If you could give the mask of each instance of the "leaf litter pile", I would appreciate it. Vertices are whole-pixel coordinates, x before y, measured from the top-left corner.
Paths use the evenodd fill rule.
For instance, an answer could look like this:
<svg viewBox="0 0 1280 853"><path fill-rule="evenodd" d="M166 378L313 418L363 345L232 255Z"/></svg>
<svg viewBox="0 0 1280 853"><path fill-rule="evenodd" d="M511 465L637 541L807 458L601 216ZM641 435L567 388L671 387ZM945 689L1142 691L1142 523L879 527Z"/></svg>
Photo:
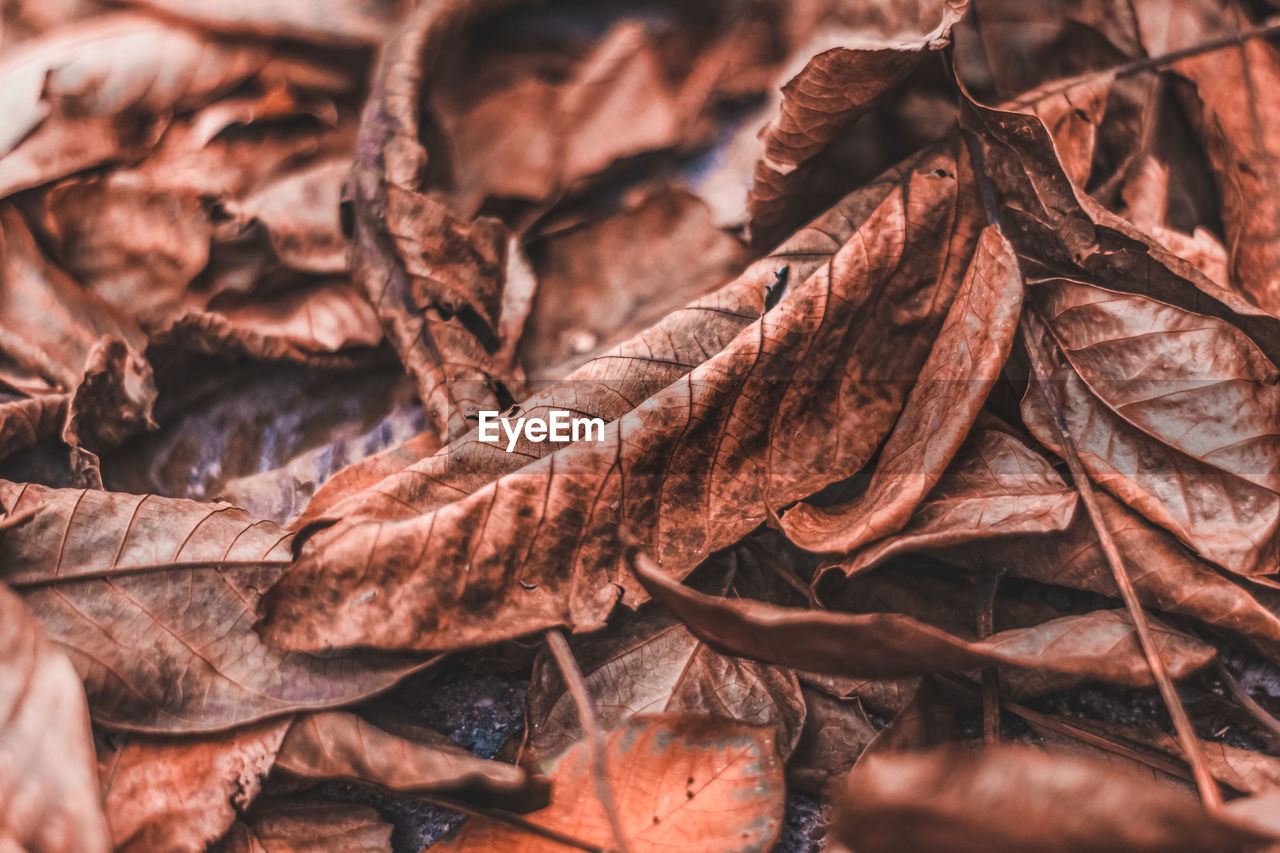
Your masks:
<svg viewBox="0 0 1280 853"><path fill-rule="evenodd" d="M770 851L1263 851L1280 845L1280 457L1280 28L1264 4L1210 0L709 0L703 3L173 0L13 0L0 19L0 846L15 851ZM601 426L574 441L496 427L570 417Z"/></svg>

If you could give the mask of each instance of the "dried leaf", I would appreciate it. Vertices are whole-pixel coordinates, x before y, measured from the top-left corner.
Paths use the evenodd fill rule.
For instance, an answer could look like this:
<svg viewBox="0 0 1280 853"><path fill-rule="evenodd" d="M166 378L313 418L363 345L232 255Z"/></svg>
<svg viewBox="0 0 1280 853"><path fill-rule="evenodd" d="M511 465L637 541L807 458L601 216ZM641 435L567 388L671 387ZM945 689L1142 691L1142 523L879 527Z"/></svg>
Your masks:
<svg viewBox="0 0 1280 853"><path fill-rule="evenodd" d="M0 584L0 756L0 801L6 805L0 823L0 848L31 853L103 853L110 849L109 836L95 788L91 732L80 681L61 651L45 635L36 619L11 590Z"/></svg>
<svg viewBox="0 0 1280 853"><path fill-rule="evenodd" d="M656 601L687 625L695 634L718 649L779 665L858 678L882 678L942 671L966 672L997 664L1054 672L1115 683L1146 686L1153 683L1131 623L1121 611L1102 611L1053 619L1036 626L999 632L983 640L970 641L897 613L851 614L783 607L758 601L724 599L699 593L674 581L641 552L632 561L633 570ZM1179 678L1206 665L1215 656L1212 648L1189 636L1160 625L1154 633L1171 676Z"/></svg>
<svg viewBox="0 0 1280 853"><path fill-rule="evenodd" d="M145 113L198 105L253 74L265 62L266 54L261 48L226 45L211 41L200 34L145 15L128 12L119 12L65 25L18 48L0 63L0 113L7 117L0 139L0 165L11 150L54 110L81 115L104 116L137 110ZM120 64L119 57L129 57L128 64Z"/></svg>
<svg viewBox="0 0 1280 853"><path fill-rule="evenodd" d="M165 16L178 18L214 32L236 35L262 36L301 40L321 44L348 45L373 45L382 42L400 16L403 5L395 0L376 0L364 4L348 0L313 0L304 6L290 3L228 2L213 6L188 0L128 0L130 4L149 9Z"/></svg>
<svg viewBox="0 0 1280 853"><path fill-rule="evenodd" d="M760 132L764 149L755 167L754 185L748 198L752 243L758 246L772 245L797 223L792 206L795 187L803 178L806 166L832 142L840 131L868 112L878 98L906 77L928 52L947 46L951 28L967 12L968 0L944 0L929 10L937 26L927 34L896 40L876 41L854 47L837 46L817 53L783 88L779 112Z"/></svg>
<svg viewBox="0 0 1280 853"><path fill-rule="evenodd" d="M1269 42L1258 38L1228 49L1182 59L1172 69L1192 82L1194 91L1181 90L1182 101L1207 154L1217 188L1226 243L1230 247L1228 272L1230 283L1271 314L1280 313L1280 281L1274 272L1280 263L1280 243L1268 222L1280 213L1273 204L1280 187L1277 138L1280 133L1280 54ZM1235 6L1188 1L1156 10L1137 10L1144 37L1158 51L1169 51L1205 41L1214 33L1231 34L1249 23Z"/></svg>
<svg viewBox="0 0 1280 853"><path fill-rule="evenodd" d="M581 366L560 383L521 402L521 411L534 416L559 407L611 422L725 348L745 328L761 315L769 289L777 287L782 275L786 283L803 281L826 265L915 164L910 164L900 172L891 172L873 184L854 193L717 290L672 313L647 330ZM419 464L406 457L388 457L387 462L403 458L405 463L385 474L385 480L322 512L307 512L307 518L318 525L358 515L398 520L439 508L557 449L556 444L521 441L520 453L509 453L479 441L476 429L449 444L447 452L429 458L424 453Z"/></svg>
<svg viewBox="0 0 1280 853"><path fill-rule="evenodd" d="M998 747L975 753L953 748L930 752L883 755L860 764L850 775L834 830L837 839L867 853L913 849L965 852L977 848L996 853L1053 853L1070 851L1219 852L1254 849L1260 836L1209 814L1193 797L1169 787L1151 784L1150 778L1103 763L1051 755L1030 748Z"/></svg>
<svg viewBox="0 0 1280 853"><path fill-rule="evenodd" d="M826 268L789 287L778 306L742 331L726 348L605 429L602 441L575 443L436 511L394 522L352 517L305 540L299 560L269 595L263 629L270 642L293 649L364 645L391 648L445 649L473 645L566 623L581 629L599 626L622 591L640 592L618 569L617 530L625 521L647 539L668 571L681 577L713 550L733 542L763 521L770 506L782 506L861 469L895 420L974 252L980 229L964 163L945 147L919 162L900 190L886 197ZM876 323L853 321L873 314L884 319Z"/></svg>
<svg viewBox="0 0 1280 853"><path fill-rule="evenodd" d="M628 844L633 853L656 853L675 849L714 853L718 851L764 851L771 848L781 828L784 787L781 765L769 730L709 717L673 714L632 718L610 733L607 740L608 771ZM594 795L585 741L580 741L541 767L553 782L551 805L526 817L531 822L603 847L613 842L603 809ZM564 850L563 845L481 818L471 818L453 835L435 845L442 852L467 851L539 853Z"/></svg>
<svg viewBox="0 0 1280 853"><path fill-rule="evenodd" d="M853 502L823 509L801 503L781 518L782 530L793 543L816 552L849 552L902 529L926 495L933 488L968 435L1009 354L1021 312L1023 284L1012 249L999 233L992 231L980 246L895 428L881 450L869 488Z"/></svg>
<svg viewBox="0 0 1280 853"><path fill-rule="evenodd" d="M259 595L284 571L290 534L228 505L96 491L60 490L0 481L0 503L14 523L0 531L7 558L2 579L18 587L53 637L64 646L86 682L94 720L114 726L143 731L188 732L216 730L295 710L343 705L390 686L421 663L407 657L315 656L285 652L265 646L251 627Z"/></svg>
<svg viewBox="0 0 1280 853"><path fill-rule="evenodd" d="M1128 297L1086 285L1064 282L1063 303L1050 303L1028 320L1027 346L1037 348L1051 369L1066 409L1067 426L1090 476L1128 505L1219 565L1242 574L1265 574L1275 571L1280 500L1274 489L1271 425L1279 398L1272 401L1276 368L1255 349L1239 346L1246 341L1234 328L1137 297ZM1023 421L1042 444L1056 451L1055 429L1036 389L1030 389L1023 402ZM1089 336L1071 337L1072 310L1094 315L1101 326L1085 335L1099 335L1099 348L1106 348L1110 334L1117 350L1109 364L1091 359ZM1239 423L1239 436L1228 432L1228 426ZM1189 358L1191 340L1200 354ZM1158 324L1153 327L1137 325L1143 319ZM1123 347L1131 341L1127 359Z"/></svg>
<svg viewBox="0 0 1280 853"><path fill-rule="evenodd" d="M103 798L110 824L112 847L118 853L147 853L162 850L178 853L202 853L225 832L258 795L292 720L285 717L217 734L176 739L137 735L124 736L121 743L100 750L98 768Z"/></svg>
<svg viewBox="0 0 1280 853"><path fill-rule="evenodd" d="M847 576L866 571L895 555L916 550L933 550L956 544L982 541L1017 534L1033 534L1064 530L1072 521L1077 503L1075 491L1066 485L1046 460L1009 433L992 429L976 429L946 472L899 533L874 542L840 563L837 568ZM1042 543L1041 539L1031 537L1027 540Z"/></svg>
<svg viewBox="0 0 1280 853"><path fill-rule="evenodd" d="M276 767L307 779L341 779L369 783L404 792L425 791L481 794L486 801L524 794L530 787L530 779L520 767L477 757L455 745L442 743L416 743L393 735L349 713L333 711L301 715L290 728L276 759Z"/></svg>
<svg viewBox="0 0 1280 853"><path fill-rule="evenodd" d="M221 299L207 309L191 309L177 314L154 331L151 337L152 347L213 354L231 354L330 366L349 365L369 356L371 350L379 345L383 337L375 311L351 284L341 279L326 279L267 296Z"/></svg>
<svg viewBox="0 0 1280 853"><path fill-rule="evenodd" d="M213 226L206 205L194 191L157 185L140 173L118 172L113 175L61 182L42 194L39 226L61 264L87 289L148 327L182 302L189 283L204 269L209 260Z"/></svg>
<svg viewBox="0 0 1280 853"><path fill-rule="evenodd" d="M624 621L606 637L594 636L574 650L604 729L610 729L636 715L660 713L691 713L722 717L754 725L775 727L778 750L784 759L794 748L805 719L805 703L794 675L786 670L717 654L666 615L656 612ZM555 667L544 656L535 667L528 700L526 753L534 763L560 752L583 737L574 703Z"/></svg>
<svg viewBox="0 0 1280 853"><path fill-rule="evenodd" d="M265 185L239 203L227 205L228 212L246 222L256 221L266 228L272 246L280 261L293 269L316 273L338 273L347 270L347 242L341 231L339 213L342 185L351 165L350 157L336 157L319 161L301 170L287 174Z"/></svg>
<svg viewBox="0 0 1280 853"><path fill-rule="evenodd" d="M21 215L10 206L0 210L0 346L8 358L41 376L56 389L71 396L61 437L70 444L96 450L114 447L136 429L150 425L155 391L151 370L141 353L145 345L138 326L103 302L84 292L41 252Z"/></svg>
<svg viewBox="0 0 1280 853"><path fill-rule="evenodd" d="M255 809L235 824L224 839L213 849L214 853L327 853L340 849L346 853L386 853L391 850L392 825L384 822L373 808L346 803L299 800L276 800L259 803Z"/></svg>
<svg viewBox="0 0 1280 853"><path fill-rule="evenodd" d="M461 2L418 6L387 46L362 118L356 157L345 195L352 212L351 273L378 311L387 335L418 384L419 395L439 436L448 438L465 431L466 417L484 409L499 410L496 381L519 385L517 372L507 352L515 343L503 337L510 323L518 330L524 316L503 318L509 256L507 227L488 216L469 221L459 216L436 194L427 193L420 182L429 155L418 139L423 56L436 56L453 33L479 10Z"/></svg>

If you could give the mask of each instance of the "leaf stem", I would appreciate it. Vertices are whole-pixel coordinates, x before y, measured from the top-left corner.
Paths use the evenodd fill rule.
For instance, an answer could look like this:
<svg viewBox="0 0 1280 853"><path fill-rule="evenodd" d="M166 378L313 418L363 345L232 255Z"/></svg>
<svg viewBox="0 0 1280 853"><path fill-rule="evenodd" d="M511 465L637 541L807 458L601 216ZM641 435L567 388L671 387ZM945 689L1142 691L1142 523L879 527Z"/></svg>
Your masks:
<svg viewBox="0 0 1280 853"><path fill-rule="evenodd" d="M1172 719L1179 742L1193 773L1202 800L1209 811L1217 811L1222 805L1221 793L1207 763L1191 723L1153 638L1148 620L1129 576L1122 557L1107 525L1087 474L1066 424L1064 414L1049 379L1050 373L1042 353L1030 341L1025 315L1021 322L1023 335L1031 365L1033 378L1052 416L1062 448L1062 454L1097 535L1138 637L1150 670ZM1051 336L1046 336L1053 346L1058 346Z"/></svg>
<svg viewBox="0 0 1280 853"><path fill-rule="evenodd" d="M606 743L604 733L599 723L586 681L563 634L557 629L546 631L547 644L563 676L573 700L586 741L597 795L607 818L613 835L617 853L629 853L629 847L608 776Z"/></svg>

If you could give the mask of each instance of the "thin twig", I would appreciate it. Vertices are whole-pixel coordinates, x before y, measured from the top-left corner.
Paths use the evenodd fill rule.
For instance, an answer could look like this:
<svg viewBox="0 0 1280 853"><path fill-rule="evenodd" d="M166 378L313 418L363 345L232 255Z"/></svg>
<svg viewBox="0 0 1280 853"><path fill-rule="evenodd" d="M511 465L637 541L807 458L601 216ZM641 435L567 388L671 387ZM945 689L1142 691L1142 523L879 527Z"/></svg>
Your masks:
<svg viewBox="0 0 1280 853"><path fill-rule="evenodd" d="M1112 537L1068 428L1056 394L1049 380L1050 373L1042 354L1031 342L1025 315L1021 323L1034 379L1051 414L1066 463L1098 537L1137 634L1149 667L1171 717L1181 746L1192 770L1203 802L1208 810L1216 810L1222 806L1221 793L1207 764L1194 730L1158 650L1145 613L1130 579L1119 550ZM1051 336L1046 336L1052 345L1056 345Z"/></svg>
<svg viewBox="0 0 1280 853"><path fill-rule="evenodd" d="M516 814L499 809L487 808L435 794L416 792L411 795L417 799L466 814L483 818L508 825L512 827L588 853L609 853L606 849L562 833L548 827L533 823Z"/></svg>
<svg viewBox="0 0 1280 853"><path fill-rule="evenodd" d="M1231 693L1245 708L1255 720L1273 735L1280 739L1280 722L1254 699L1235 678L1221 661L1215 657L1215 667L1220 678Z"/></svg>
<svg viewBox="0 0 1280 853"><path fill-rule="evenodd" d="M610 826L618 853L628 853L629 849L619 813L608 776L606 743L604 733L598 721L586 682L562 632L554 629L546 632L547 642L571 694L587 744L597 797L600 801Z"/></svg>
<svg viewBox="0 0 1280 853"><path fill-rule="evenodd" d="M981 673L984 731L984 739L988 746L1000 743L1000 698L998 669L994 666L984 667ZM985 639L994 633L994 609L996 593L1003 573L1003 569L987 571L979 582L977 635L980 640Z"/></svg>
<svg viewBox="0 0 1280 853"><path fill-rule="evenodd" d="M1145 765L1175 777L1189 781L1195 780L1184 766L1161 756L1149 753L1088 730L1080 720L1069 720L1056 716L1044 714L1007 699L1001 699L1001 708L1033 725L1037 725L1055 732L1063 736ZM979 692L982 686L966 676L942 672L940 676L973 692Z"/></svg>

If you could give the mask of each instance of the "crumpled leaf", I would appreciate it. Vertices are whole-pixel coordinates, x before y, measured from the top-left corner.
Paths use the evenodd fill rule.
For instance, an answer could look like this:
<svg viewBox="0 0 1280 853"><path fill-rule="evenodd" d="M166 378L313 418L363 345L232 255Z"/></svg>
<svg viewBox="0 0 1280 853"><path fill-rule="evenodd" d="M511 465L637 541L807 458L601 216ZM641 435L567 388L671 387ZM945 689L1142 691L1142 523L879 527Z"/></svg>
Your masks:
<svg viewBox="0 0 1280 853"><path fill-rule="evenodd" d="M1212 53L1182 59L1172 65L1173 71L1191 81L1193 89L1179 89L1182 102L1207 154L1220 199L1220 211L1229 253L1229 277L1230 283L1271 314L1280 313L1280 280L1275 273L1280 261L1280 242L1268 224L1280 213L1273 202L1280 187L1277 140L1280 130L1280 53L1265 39L1255 39ZM1196 1L1148 10L1140 6L1135 9L1148 50L1167 52L1203 42L1215 34L1228 35L1250 25L1237 6Z"/></svg>
<svg viewBox="0 0 1280 853"><path fill-rule="evenodd" d="M739 722L687 714L635 716L609 733L605 746L608 771L626 839L633 853L686 850L708 853L770 849L781 830L784 793L782 770L769 729L755 728ZM561 754L544 762L542 769L553 781L551 805L525 817L531 822L606 848L613 843L609 825L594 792L585 741L580 741ZM462 851L549 853L562 850L564 845L481 818L470 818L455 834L434 845L443 853Z"/></svg>
<svg viewBox="0 0 1280 853"><path fill-rule="evenodd" d="M226 205L228 213L247 222L258 222L265 228L277 257L290 268L313 273L338 273L347 270L347 244L339 223L339 207L343 182L351 165L350 157L340 156L321 160L298 171L286 174L260 188L241 202Z"/></svg>
<svg viewBox="0 0 1280 853"><path fill-rule="evenodd" d="M268 296L223 299L206 308L181 311L151 333L152 348L214 354L240 354L257 358L295 361L307 364L340 366L355 363L380 344L383 335L374 310L352 284L340 279L324 279Z"/></svg>
<svg viewBox="0 0 1280 853"><path fill-rule="evenodd" d="M801 503L781 518L781 528L792 542L814 552L848 552L902 529L914 511L937 482L970 431L1009 354L1021 314L1023 282L1012 249L999 233L991 230L981 244L898 421L882 449L868 489L854 501L824 509Z"/></svg>
<svg viewBox="0 0 1280 853"><path fill-rule="evenodd" d="M284 3L226 2L213 6L188 0L128 0L129 4L140 6L169 17L179 18L211 31L235 35L262 36L301 40L321 44L348 45L377 44L385 39L400 16L404 4L391 0L357 3L346 0L331 0L309 3L304 6Z"/></svg>
<svg viewBox="0 0 1280 853"><path fill-rule="evenodd" d="M607 730L634 716L656 713L693 713L717 716L759 726L774 726L779 754L786 758L795 746L805 719L805 703L794 675L787 670L724 656L710 649L684 627L658 611L624 621L605 637L594 636L574 650L596 707L600 724ZM583 737L575 705L554 665L544 657L535 667L528 702L525 754L534 763L560 752Z"/></svg>
<svg viewBox="0 0 1280 853"><path fill-rule="evenodd" d="M387 732L351 713L332 711L299 716L289 730L276 758L276 766L296 776L309 779L342 779L379 785L392 790L470 793L490 801L503 796L510 798L528 793L530 778L520 767L477 757L439 735L435 743L416 743Z"/></svg>
<svg viewBox="0 0 1280 853"><path fill-rule="evenodd" d="M991 538L1065 530L1072 521L1077 503L1075 490L1067 486L1048 461L1009 433L1000 430L976 428L967 443L901 531L868 545L837 565L846 576L866 571L895 555L915 550L934 550L961 543L983 542Z"/></svg>
<svg viewBox="0 0 1280 853"><path fill-rule="evenodd" d="M433 426L443 438L465 431L466 417L484 409L501 410L496 382L520 385L511 352L528 304L522 304L515 315L504 305L517 256L503 222L488 216L466 221L441 198L420 185L429 154L417 139L424 55L435 58L453 34L479 9L464 3L422 4L408 17L385 49L362 119L355 160L343 199L350 205L352 236L351 265L353 277L378 311L386 333L419 386L419 393Z"/></svg>
<svg viewBox="0 0 1280 853"><path fill-rule="evenodd" d="M257 47L225 45L209 40L198 33L146 15L129 12L118 12L63 26L16 49L0 63L0 111L7 119L0 133L0 161L51 113L61 111L81 115L104 116L133 111L154 113L181 106L196 106L254 73L266 60L266 51ZM129 63L119 63L120 57L130 57Z"/></svg>
<svg viewBox="0 0 1280 853"><path fill-rule="evenodd" d="M1231 327L1138 297L1126 297L1091 286L1066 281L1042 303L1034 294L1036 315L1028 320L1027 346L1039 349L1059 385L1069 429L1089 476L1144 516L1167 529L1206 558L1243 575L1275 572L1280 503L1271 471L1279 462L1270 429L1280 400L1273 392L1277 369ZM1038 391L1030 387L1023 404L1023 420L1039 441L1056 452L1055 431ZM1103 362L1090 348L1095 335L1098 349L1114 349ZM1072 313L1090 316L1092 331L1083 330ZM1227 425L1238 425L1239 434L1228 433Z"/></svg>
<svg viewBox="0 0 1280 853"><path fill-rule="evenodd" d="M0 208L0 346L6 357L44 379L52 390L69 396L66 419L62 426L62 438L73 446L85 446L93 452L114 447L135 430L150 425L155 391L151 369L142 354L146 343L138 326L105 303L84 292L41 252L21 215L12 207ZM38 427L30 433L41 437ZM38 420L48 424L46 414Z"/></svg>
<svg viewBox="0 0 1280 853"><path fill-rule="evenodd" d="M632 569L653 598L711 646L735 654L808 671L864 678L882 678L942 671L966 672L1001 664L1129 685L1154 684L1131 623L1122 611L1100 610L1077 616L1065 616L1030 627L1002 631L982 640L970 641L898 613L852 614L785 607L758 601L726 599L699 593L672 579L641 551L632 558ZM1172 677L1177 678L1195 671L1213 660L1214 650L1194 637L1154 624L1157 645Z"/></svg>
<svg viewBox="0 0 1280 853"><path fill-rule="evenodd" d="M85 681L94 720L112 726L143 731L188 732L216 730L300 709L343 705L385 688L421 664L410 657L314 656L281 651L264 645L251 627L259 595L282 573L289 557L288 532L227 505L108 492L50 488L0 481L0 503L10 524L0 531L6 559L1 578L18 588L53 637L64 646Z"/></svg>
<svg viewBox="0 0 1280 853"><path fill-rule="evenodd" d="M667 315L662 320L570 373L564 381L521 402L521 410L532 415L559 407L612 421L719 352L764 311L767 294L780 280L802 282L828 262L912 167L910 163L846 198L717 290ZM388 454L384 461L393 466L380 481L323 510L309 508L303 517L319 526L345 518L364 516L398 520L439 508L557 449L554 444L522 441L519 453L511 454L479 441L475 429L449 444L446 454Z"/></svg>
<svg viewBox="0 0 1280 853"><path fill-rule="evenodd" d="M111 831L112 849L119 853L146 853L162 849L174 853L201 853L225 833L259 793L293 720L285 717L223 732L176 739L142 735L115 736L122 740L99 751L98 773Z"/></svg>
<svg viewBox="0 0 1280 853"><path fill-rule="evenodd" d="M838 840L868 853L919 848L948 853L980 849L994 853L1078 853L1082 851L1198 852L1255 850L1261 836L1208 813L1192 796L1169 787L1151 784L1150 778L1103 763L1048 754L1033 748L1002 746L974 752L952 747L929 752L880 755L859 765L850 775L833 832Z"/></svg>
<svg viewBox="0 0 1280 853"><path fill-rule="evenodd" d="M759 133L765 147L755 167L754 184L748 197L752 244L759 246L772 245L797 223L790 198L806 167L843 129L865 114L883 94L907 76L924 56L949 44L951 28L966 14L969 0L944 0L929 10L937 15L924 26L937 22L933 30L918 36L882 41L870 40L850 47L838 46L816 53L799 73L783 86L779 111Z"/></svg>
<svg viewBox="0 0 1280 853"><path fill-rule="evenodd" d="M825 268L788 288L779 305L743 330L727 347L605 429L603 440L573 444L436 511L399 521L353 518L310 536L297 562L270 592L261 629L270 642L289 648L375 647L439 649L467 646L563 624L585 629L598 626L624 590L634 602L643 598L619 569L618 527L633 524L672 574L683 576L712 551L739 539L766 518L769 506L783 506L863 467L892 425L971 260L980 229L965 160L945 146L919 160L901 188L887 196ZM854 323L854 318L874 315L881 321Z"/></svg>
<svg viewBox="0 0 1280 853"><path fill-rule="evenodd" d="M553 233L535 243L531 249L538 275L538 288L519 348L527 370L534 379L545 378L557 381L591 357L600 355L722 282L733 278L748 256L740 241L713 226L707 209L694 196L672 187L660 187L629 203L611 217L564 232Z"/></svg>
<svg viewBox="0 0 1280 853"><path fill-rule="evenodd" d="M13 592L0 583L0 756L0 802L5 803L0 822L0 848L31 853L106 853L111 846L95 786L91 732L82 689L77 676L61 651L47 638L36 619Z"/></svg>
<svg viewBox="0 0 1280 853"><path fill-rule="evenodd" d="M235 824L214 849L212 853L326 853L339 849L346 853L384 853L391 850L392 825L382 820L376 810L368 806L312 800L272 800L262 802Z"/></svg>

